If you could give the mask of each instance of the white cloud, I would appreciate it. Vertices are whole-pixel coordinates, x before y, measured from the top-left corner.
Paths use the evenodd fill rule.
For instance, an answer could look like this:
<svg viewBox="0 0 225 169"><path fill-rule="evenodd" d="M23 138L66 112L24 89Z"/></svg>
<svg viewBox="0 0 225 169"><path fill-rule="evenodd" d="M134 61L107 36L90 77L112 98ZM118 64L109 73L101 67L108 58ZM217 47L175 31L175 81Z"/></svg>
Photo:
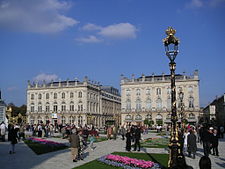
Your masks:
<svg viewBox="0 0 225 169"><path fill-rule="evenodd" d="M98 43L104 41L102 39L98 39L96 36L90 35L89 37L85 38L77 38L76 41L84 43Z"/></svg>
<svg viewBox="0 0 225 169"><path fill-rule="evenodd" d="M118 24L110 25L101 29L102 30L98 33L104 37L119 39L125 39L136 38L136 36L137 28L133 25L129 23L120 23Z"/></svg>
<svg viewBox="0 0 225 169"><path fill-rule="evenodd" d="M82 30L87 31L100 30L102 29L102 27L94 24L89 23L87 24L82 27Z"/></svg>
<svg viewBox="0 0 225 169"><path fill-rule="evenodd" d="M204 6L203 1L201 0L189 0L191 1L187 3L186 6L188 8L199 8Z"/></svg>
<svg viewBox="0 0 225 169"><path fill-rule="evenodd" d="M15 86L10 86L12 87L8 87L7 90L8 92L12 92L17 90L19 88Z"/></svg>
<svg viewBox="0 0 225 169"><path fill-rule="evenodd" d="M45 82L50 82L52 79L53 81L58 79L58 76L54 74L48 74L42 73L33 78L34 81L38 82L47 81Z"/></svg>
<svg viewBox="0 0 225 169"><path fill-rule="evenodd" d="M6 0L0 2L0 28L4 28L8 30L25 31L29 32L44 33L53 33L62 31L68 27L74 26L74 25L78 24L78 21L70 17L68 17L62 14L61 13L70 8L70 4L64 1L54 0Z"/></svg>

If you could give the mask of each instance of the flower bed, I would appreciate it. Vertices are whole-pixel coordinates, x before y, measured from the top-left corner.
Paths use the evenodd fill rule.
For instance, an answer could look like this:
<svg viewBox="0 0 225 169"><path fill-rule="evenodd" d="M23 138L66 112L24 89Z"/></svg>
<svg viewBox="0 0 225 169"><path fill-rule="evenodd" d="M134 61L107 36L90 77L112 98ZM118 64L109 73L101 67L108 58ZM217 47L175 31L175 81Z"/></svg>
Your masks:
<svg viewBox="0 0 225 169"><path fill-rule="evenodd" d="M55 151L60 150L67 148L68 148L65 144L52 141L48 140L46 140L38 138L37 138L32 137L28 138L24 141L35 153L39 155L40 154L42 154Z"/></svg>
<svg viewBox="0 0 225 169"><path fill-rule="evenodd" d="M153 163L155 162L149 161L141 160L124 156L110 154L105 156L104 156L98 159L98 161L99 161L106 164L117 167L122 167L126 169L161 169L161 168L158 163Z"/></svg>

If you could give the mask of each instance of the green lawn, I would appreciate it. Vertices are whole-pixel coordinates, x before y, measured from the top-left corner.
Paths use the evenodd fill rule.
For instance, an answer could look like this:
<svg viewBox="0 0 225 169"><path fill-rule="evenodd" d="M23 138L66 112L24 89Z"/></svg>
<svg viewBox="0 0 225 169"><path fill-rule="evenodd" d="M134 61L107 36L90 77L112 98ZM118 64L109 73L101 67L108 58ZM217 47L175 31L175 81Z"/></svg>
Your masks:
<svg viewBox="0 0 225 169"><path fill-rule="evenodd" d="M167 138L155 138L151 139L145 140L141 142L141 147L152 148L166 148L168 147L169 139Z"/></svg>
<svg viewBox="0 0 225 169"><path fill-rule="evenodd" d="M96 137L94 142L100 142L108 140L107 139L107 137ZM90 142L90 137L88 137L88 141Z"/></svg>
<svg viewBox="0 0 225 169"><path fill-rule="evenodd" d="M26 143L28 146L29 147L38 155L47 153L55 151L62 150L68 148L67 146L51 146L43 144L37 143L38 142L33 142L30 140L25 140L24 143Z"/></svg>
<svg viewBox="0 0 225 169"><path fill-rule="evenodd" d="M141 153L137 153L119 152L114 152L116 153L111 153L113 154L122 155L120 156L125 156L133 158L146 160L151 161L158 163L160 163L164 168L162 169L166 169L167 167L168 160L169 156L168 154L157 154ZM100 162L96 160L95 160L78 167L74 167L77 169L107 169L117 169L122 167L114 167Z"/></svg>

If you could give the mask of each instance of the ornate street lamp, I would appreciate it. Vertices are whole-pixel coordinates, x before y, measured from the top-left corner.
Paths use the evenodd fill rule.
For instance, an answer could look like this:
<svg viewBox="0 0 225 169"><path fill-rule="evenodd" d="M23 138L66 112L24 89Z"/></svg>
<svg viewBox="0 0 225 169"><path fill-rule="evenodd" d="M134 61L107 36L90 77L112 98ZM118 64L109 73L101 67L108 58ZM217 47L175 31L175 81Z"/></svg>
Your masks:
<svg viewBox="0 0 225 169"><path fill-rule="evenodd" d="M178 156L182 155L181 149L181 145L179 144L178 133L178 129L177 120L178 122L176 103L176 95L175 76L175 72L176 66L175 59L178 53L178 47L179 41L174 35L176 32L176 30L171 27L169 27L166 31L167 36L163 41L165 48L166 55L167 55L170 61L169 65L171 74L171 111L172 109L171 118L172 125L171 128L171 134L169 146L170 150L170 154L168 163L168 167L171 168L171 169L176 167L178 162Z"/></svg>

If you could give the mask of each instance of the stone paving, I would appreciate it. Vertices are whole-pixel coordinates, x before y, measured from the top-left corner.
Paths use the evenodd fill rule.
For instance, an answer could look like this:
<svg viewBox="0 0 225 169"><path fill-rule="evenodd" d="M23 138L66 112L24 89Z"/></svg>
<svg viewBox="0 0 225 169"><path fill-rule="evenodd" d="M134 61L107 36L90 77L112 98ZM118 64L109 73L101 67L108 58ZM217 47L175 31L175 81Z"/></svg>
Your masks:
<svg viewBox="0 0 225 169"><path fill-rule="evenodd" d="M78 161L77 163L73 163L71 157L70 153L70 149L62 150L41 155L37 155L28 147L22 142L18 143L16 146L16 154L9 155L9 150L10 146L9 142L0 142L0 165L2 169L71 169L96 159L102 156L116 151L125 152L125 141L121 140L121 136L117 136L120 137L116 140L110 140L97 143L93 143L96 148L92 151L89 147L85 152L85 157L83 161ZM210 156L212 163L212 169L220 169L225 168L225 139L220 140L219 149L220 157ZM198 164L199 160L203 153L202 145L198 145L199 148L197 154L196 159L192 159L187 157L186 158L187 163L193 167L194 169L198 169ZM168 153L168 150L164 149L154 148L142 148L140 152L155 153ZM68 144L68 140L57 138L51 138L51 140ZM160 137L153 133L149 133L151 134L144 135L143 138L156 137Z"/></svg>

